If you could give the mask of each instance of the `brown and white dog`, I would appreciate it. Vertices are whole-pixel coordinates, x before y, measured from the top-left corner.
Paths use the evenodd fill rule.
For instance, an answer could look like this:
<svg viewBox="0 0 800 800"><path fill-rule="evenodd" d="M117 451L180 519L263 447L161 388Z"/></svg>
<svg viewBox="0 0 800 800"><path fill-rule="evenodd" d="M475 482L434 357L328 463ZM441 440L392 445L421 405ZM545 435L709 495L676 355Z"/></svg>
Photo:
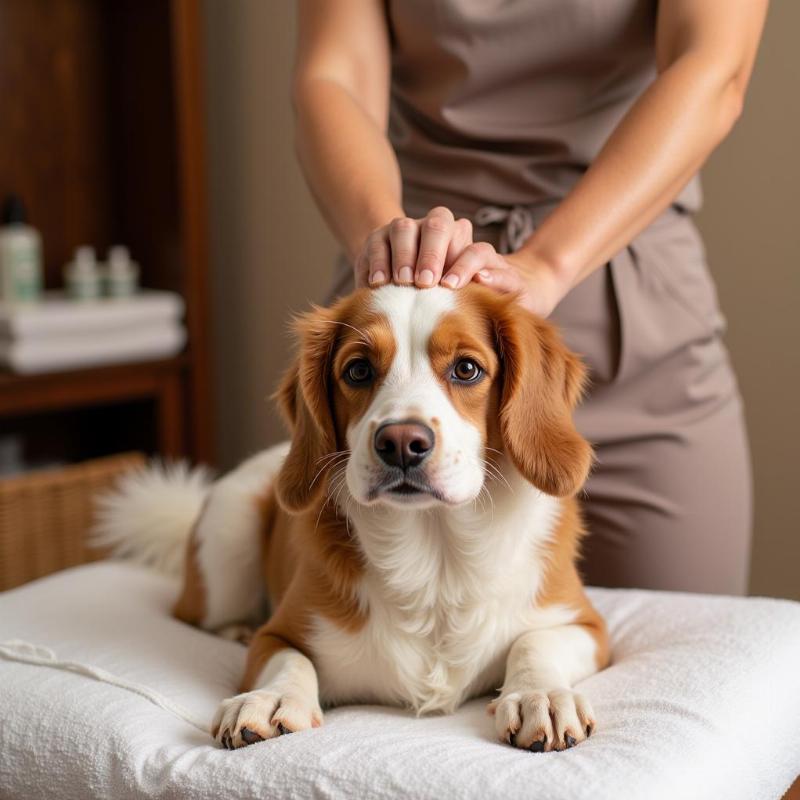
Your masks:
<svg viewBox="0 0 800 800"><path fill-rule="evenodd" d="M229 749L322 724L321 704L376 703L406 706L418 712L450 712L468 698L500 690L490 705L499 738L520 748L542 751L569 748L589 735L596 724L589 703L571 687L608 663L605 623L586 598L575 564L582 527L575 498L592 463L590 447L574 428L571 415L582 389L584 370L550 324L522 310L513 300L475 286L456 291L391 286L355 292L329 309L315 309L298 320L299 355L279 389L279 402L292 427L292 441L253 457L205 491L201 486L174 514L175 541L188 542L183 588L174 612L179 619L215 631L255 618L266 594L272 613L252 638L240 693L220 704L211 733ZM122 540L122 530L141 500L130 485L106 504L105 536ZM151 505L167 495L138 486ZM162 504L160 526L170 511Z"/></svg>

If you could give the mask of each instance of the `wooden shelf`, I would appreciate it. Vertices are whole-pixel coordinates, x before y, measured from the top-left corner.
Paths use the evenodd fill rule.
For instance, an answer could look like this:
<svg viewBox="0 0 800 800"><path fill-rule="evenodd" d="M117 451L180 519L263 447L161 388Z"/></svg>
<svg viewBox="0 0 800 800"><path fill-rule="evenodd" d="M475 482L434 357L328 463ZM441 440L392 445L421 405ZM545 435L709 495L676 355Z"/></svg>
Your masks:
<svg viewBox="0 0 800 800"><path fill-rule="evenodd" d="M151 396L157 393L160 382L167 377L185 369L189 363L188 356L179 356L171 359L34 375L20 375L0 371L0 415L9 416L117 402Z"/></svg>
<svg viewBox="0 0 800 800"><path fill-rule="evenodd" d="M0 417L17 417L135 401L145 399L154 400L157 417L158 449L163 455L178 457L186 451L183 433L184 399L182 389L183 378L190 366L189 356L183 355L172 359L28 376L0 372Z"/></svg>
<svg viewBox="0 0 800 800"><path fill-rule="evenodd" d="M117 445L111 434L123 429L125 447L213 463L207 260L207 217L200 0L112 0L50 0L46 3L0 0L0 95L3 99L3 123L0 127L0 195L11 192L21 195L43 239L47 287L60 286L62 267L77 246L88 243L103 251L111 244L125 243L141 266L144 286L178 292L186 303L187 354L168 360L33 376L0 373L0 433L35 442L38 452L49 448L54 459L91 457L107 436L109 448Z"/></svg>

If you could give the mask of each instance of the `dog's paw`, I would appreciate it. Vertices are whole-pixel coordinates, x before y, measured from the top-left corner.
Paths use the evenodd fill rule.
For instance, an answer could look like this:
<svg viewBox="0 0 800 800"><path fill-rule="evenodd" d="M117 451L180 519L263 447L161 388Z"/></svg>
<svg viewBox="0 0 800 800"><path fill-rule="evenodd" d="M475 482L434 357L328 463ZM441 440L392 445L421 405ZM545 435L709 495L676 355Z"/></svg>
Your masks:
<svg viewBox="0 0 800 800"><path fill-rule="evenodd" d="M318 705L292 693L277 693L265 688L237 695L223 701L216 712L211 730L215 739L228 749L235 749L284 734L319 727L322 723L322 712Z"/></svg>
<svg viewBox="0 0 800 800"><path fill-rule="evenodd" d="M594 716L589 702L578 693L565 689L556 689L548 691L514 691L505 693L488 705L488 711L494 715L497 733L500 739L518 748L538 752L568 749L590 736L595 727Z"/></svg>

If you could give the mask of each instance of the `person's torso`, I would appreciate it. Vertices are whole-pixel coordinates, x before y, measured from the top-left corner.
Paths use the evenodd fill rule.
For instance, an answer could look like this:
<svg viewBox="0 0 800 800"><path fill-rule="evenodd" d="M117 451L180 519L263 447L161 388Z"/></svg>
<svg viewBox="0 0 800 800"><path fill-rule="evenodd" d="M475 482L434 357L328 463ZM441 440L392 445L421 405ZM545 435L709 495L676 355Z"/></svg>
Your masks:
<svg viewBox="0 0 800 800"><path fill-rule="evenodd" d="M439 202L467 214L484 204L534 204L561 199L582 175L633 102L655 77L655 48L656 0L388 0L393 55L390 137L399 159L407 201L414 207ZM678 200L687 210L696 210L700 201L698 182L693 180Z"/></svg>

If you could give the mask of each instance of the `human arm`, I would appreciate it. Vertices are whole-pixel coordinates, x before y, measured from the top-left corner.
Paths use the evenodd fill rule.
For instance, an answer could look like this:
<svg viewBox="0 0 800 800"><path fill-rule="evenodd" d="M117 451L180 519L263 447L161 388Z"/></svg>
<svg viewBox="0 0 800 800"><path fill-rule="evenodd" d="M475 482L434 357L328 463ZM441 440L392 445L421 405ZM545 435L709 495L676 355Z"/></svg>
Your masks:
<svg viewBox="0 0 800 800"><path fill-rule="evenodd" d="M625 115L583 177L565 199L518 251L505 259L488 245L478 244L468 247L442 280L446 282L455 275L462 286L472 279L503 291L520 291L525 305L546 316L569 290L620 250L666 208L732 128L741 111L766 12L767 0L660 0L656 31L657 77Z"/></svg>
<svg viewBox="0 0 800 800"><path fill-rule="evenodd" d="M381 0L301 0L298 5L298 48L293 81L297 151L305 176L322 212L356 270L357 283L377 285L391 280L408 284L429 269L431 273L428 285L437 283L445 265L450 266L471 239L471 226L467 220L456 221L449 209L435 208L421 221L406 217L402 207L400 169L386 134L388 116L391 54L384 5Z"/></svg>

